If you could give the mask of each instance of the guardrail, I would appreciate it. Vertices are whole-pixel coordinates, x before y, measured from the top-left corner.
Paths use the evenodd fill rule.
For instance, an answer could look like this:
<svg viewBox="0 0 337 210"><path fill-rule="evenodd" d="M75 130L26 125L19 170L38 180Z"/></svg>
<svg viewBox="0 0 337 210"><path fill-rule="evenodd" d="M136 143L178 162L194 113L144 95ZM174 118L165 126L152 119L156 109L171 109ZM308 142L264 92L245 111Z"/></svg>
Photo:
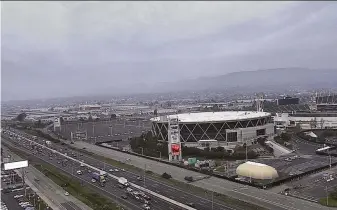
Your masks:
<svg viewBox="0 0 337 210"><path fill-rule="evenodd" d="M87 167L100 172L104 172L109 175L108 176L113 178L117 180L117 182L120 177L115 176L102 170L85 163L84 163L79 160L75 159L57 151L50 148L44 145L38 143L23 136L17 134L19 137L25 139L25 140L33 143L51 151L55 153L65 157L73 161L84 165L87 166ZM196 209L181 203L166 197L150 190L137 185L132 183L130 183L130 185L138 189L140 189L154 196L173 204L188 210L196 210ZM12 134L16 134L15 132L9 131Z"/></svg>

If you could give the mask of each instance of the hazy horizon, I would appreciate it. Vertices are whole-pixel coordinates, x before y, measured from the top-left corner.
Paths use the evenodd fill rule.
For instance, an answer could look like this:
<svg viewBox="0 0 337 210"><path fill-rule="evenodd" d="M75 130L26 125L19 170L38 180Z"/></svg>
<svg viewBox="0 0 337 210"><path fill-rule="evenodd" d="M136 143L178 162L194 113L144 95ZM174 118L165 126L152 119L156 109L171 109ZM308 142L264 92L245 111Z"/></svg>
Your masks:
<svg viewBox="0 0 337 210"><path fill-rule="evenodd" d="M75 96L100 93L102 90L118 92L119 88L130 92L141 91L144 84L151 86L163 82L171 82L208 76L222 75L233 72L289 67L300 67L314 69L337 69L337 12L337 2L289 2L284 2L2 2L1 16L1 48L1 90L2 101Z"/></svg>

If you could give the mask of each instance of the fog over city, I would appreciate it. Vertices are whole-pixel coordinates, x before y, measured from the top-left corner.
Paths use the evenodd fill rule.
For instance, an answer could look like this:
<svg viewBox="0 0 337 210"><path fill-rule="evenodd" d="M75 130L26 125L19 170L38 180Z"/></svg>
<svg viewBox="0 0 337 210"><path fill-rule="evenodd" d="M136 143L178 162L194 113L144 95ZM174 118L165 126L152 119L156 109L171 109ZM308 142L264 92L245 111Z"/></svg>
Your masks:
<svg viewBox="0 0 337 210"><path fill-rule="evenodd" d="M251 71L272 68L303 67L317 70L324 69L337 69L337 2L290 2L285 2L2 2L1 17L1 64L2 100L12 100L56 97L106 93L116 93L120 90L131 93L141 92L144 85L149 86L164 82L175 82L207 76L215 76L240 71Z"/></svg>

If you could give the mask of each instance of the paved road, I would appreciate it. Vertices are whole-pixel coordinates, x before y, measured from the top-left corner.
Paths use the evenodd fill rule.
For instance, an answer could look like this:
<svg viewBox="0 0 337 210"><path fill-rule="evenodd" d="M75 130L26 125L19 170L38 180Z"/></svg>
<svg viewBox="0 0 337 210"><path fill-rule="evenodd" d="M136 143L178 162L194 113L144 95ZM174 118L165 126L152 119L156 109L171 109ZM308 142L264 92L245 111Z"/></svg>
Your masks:
<svg viewBox="0 0 337 210"><path fill-rule="evenodd" d="M179 189L153 179L147 178L145 180L145 187L148 189L167 197L182 203L194 203L196 209L204 210L212 209L212 199L211 195L205 195L205 197L196 196L193 191L183 191ZM84 154L79 153L78 151L74 151L74 154L77 154L77 158L92 166L103 169L107 171L111 169L117 168L109 164L93 158ZM112 172L117 176L122 176L128 179L131 182L143 186L144 182L137 181L137 176L143 176L145 173L136 174L127 170L123 172L119 167L119 172ZM213 210L236 209L241 209L236 207L222 202L214 199L213 206ZM53 144L53 148L59 151L62 149L63 154L65 152L69 155L72 153L70 149L68 149L68 145L63 145ZM152 170L152 167L150 165L145 168L148 170ZM136 167L145 167L144 164L140 164ZM119 161L126 162L127 160L126 158ZM166 170L161 173L167 172L171 174L172 173ZM16 132L23 134L20 130Z"/></svg>
<svg viewBox="0 0 337 210"><path fill-rule="evenodd" d="M293 210L298 209L309 210L330 209L318 204L302 200L281 195L271 192L244 185L239 184L215 177L211 177L211 178L192 183L193 185L233 197L245 201L252 203L271 209L282 209ZM81 148L85 147L89 151L115 160L124 161L129 158L132 160L129 164L139 167L145 164L154 172L160 174L167 172L171 174L173 178L180 181L184 181L184 176L202 176L203 174L198 173L176 167L155 161L113 150L112 150L83 142L75 142L74 147Z"/></svg>
<svg viewBox="0 0 337 210"><path fill-rule="evenodd" d="M307 210L330 209L318 204L277 194L270 191L266 191L244 185L239 184L218 178L212 177L210 179L198 181L191 184L211 191L213 191L227 195L241 200L259 205L269 209L290 209L288 210L303 209ZM172 175L175 180L184 181L184 177L188 175L197 176L204 176L202 174L183 169L173 166L124 153L108 149L82 142L77 142L73 145L81 150L84 146L88 151L117 160L124 162L128 159L132 160L128 163L137 167L141 167L147 164L147 169L159 174L166 172ZM177 193L181 190L165 185L154 180L150 180L155 184L150 186L152 186L154 190L159 190L161 194L164 193L161 189L170 189L175 190L169 193L172 196L176 195L179 197L174 197L176 201L183 196ZM204 208L203 207L200 202L201 198L185 192L181 192L189 199L193 199L192 201L187 200L201 205L196 207L198 209L209 209L211 201L206 199L209 203L206 203ZM134 179L131 174L124 173L123 176L133 181ZM225 209L226 205L222 205L219 209ZM102 165L101 161L95 160L98 163ZM147 182L149 184L149 178Z"/></svg>
<svg viewBox="0 0 337 210"><path fill-rule="evenodd" d="M91 208L71 195L67 196L64 195L65 191L59 186L39 171L30 165L29 167L25 168L26 173L25 176L25 181L29 180L37 189L41 193L45 195L50 201L54 203L61 209L72 210L76 210L80 209L85 210L91 210ZM13 159L13 160L18 161L23 159L9 151L5 146L4 150L4 154L8 155L9 153ZM35 178L39 179L39 181L35 181Z"/></svg>
<svg viewBox="0 0 337 210"><path fill-rule="evenodd" d="M91 183L91 173L88 172L88 170L84 170L78 163L70 162L66 165L62 166L61 162L57 159L61 158L57 155L54 155L51 159L45 150L43 154L39 154L38 157L60 169L65 172L72 174L83 182L88 184L93 185L97 188L99 188L102 193L107 195L117 200L131 209L142 209L142 202L134 199L130 197L125 200L121 198L121 194L122 195L126 193L125 189L120 189L117 184L117 181L111 180L106 183L105 187L101 187L97 184ZM151 209L160 210L170 209L171 210L177 210L182 209L174 205L158 198L152 196L151 203ZM21 140L21 142L15 145L18 149L19 144L23 148L19 148L27 152L32 153L29 149L30 145ZM84 156L77 157L87 163L91 161L86 161L86 157ZM84 173L81 175L76 175L76 171L80 170ZM14 144L14 141L9 141ZM208 209L206 208L199 208L202 209ZM65 151L68 152L70 151Z"/></svg>
<svg viewBox="0 0 337 210"><path fill-rule="evenodd" d="M141 121L137 121L133 122L134 121L116 120L109 121L87 122L80 123L82 122L62 125L61 130L62 135L70 140L71 132L76 132L77 130L86 131L88 136L88 139L94 141L95 136L97 142L113 140L125 140L131 137L140 136L143 132L147 132L151 128L151 124L147 121L145 122Z"/></svg>

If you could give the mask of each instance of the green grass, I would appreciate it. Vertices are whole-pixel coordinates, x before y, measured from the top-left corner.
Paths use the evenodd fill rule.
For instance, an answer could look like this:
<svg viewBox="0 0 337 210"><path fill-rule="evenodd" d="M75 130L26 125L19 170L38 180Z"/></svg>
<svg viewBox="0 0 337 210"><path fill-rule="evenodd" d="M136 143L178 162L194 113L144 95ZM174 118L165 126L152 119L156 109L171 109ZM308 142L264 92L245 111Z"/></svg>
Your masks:
<svg viewBox="0 0 337 210"><path fill-rule="evenodd" d="M151 171L147 171L147 176L171 186L182 190L186 190L193 194L204 198L207 193L207 199L211 199L212 192L199 187L197 187L187 183L172 179L165 179L160 175ZM217 193L214 193L214 198L215 198L231 206L236 209L255 210L265 210L265 208L252 204L239 200L235 199L225 195ZM88 151L70 146L73 149L81 152L88 155L92 156L93 158L101 160L114 166L126 169L135 173L143 173L144 171L143 169L118 161L102 156L93 153Z"/></svg>
<svg viewBox="0 0 337 210"><path fill-rule="evenodd" d="M117 204L111 202L106 198L97 193L95 193L90 189L88 187L82 186L80 182L65 174L61 172L54 167L46 164L36 164L33 166L43 173L70 194L77 198L90 207L94 209L107 210L116 210L119 208Z"/></svg>
<svg viewBox="0 0 337 210"><path fill-rule="evenodd" d="M108 198L104 197L99 194L94 192L92 188L80 185L80 182L73 178L69 175L65 174L55 167L48 164L41 164L39 160L38 163L35 161L30 161L30 164L40 171L70 194L80 200L84 203L90 207L95 210L119 210L120 208L118 205L112 202ZM25 159L29 158L29 154L19 150L5 143L4 143L10 150L19 156Z"/></svg>
<svg viewBox="0 0 337 210"><path fill-rule="evenodd" d="M337 200L330 197L328 199L328 204L327 202L327 198L321 198L319 201L320 204L325 206L332 207L337 207Z"/></svg>

